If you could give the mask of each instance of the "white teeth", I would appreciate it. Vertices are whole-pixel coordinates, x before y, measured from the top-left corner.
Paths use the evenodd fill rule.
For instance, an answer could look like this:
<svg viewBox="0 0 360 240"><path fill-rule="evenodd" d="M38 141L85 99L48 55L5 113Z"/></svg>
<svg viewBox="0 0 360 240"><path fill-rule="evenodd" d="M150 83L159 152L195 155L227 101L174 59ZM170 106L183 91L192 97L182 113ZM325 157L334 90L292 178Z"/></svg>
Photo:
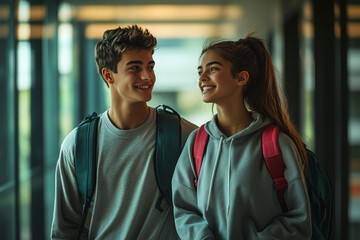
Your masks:
<svg viewBox="0 0 360 240"><path fill-rule="evenodd" d="M142 88L143 89L151 87L149 86L137 86L137 88Z"/></svg>
<svg viewBox="0 0 360 240"><path fill-rule="evenodd" d="M203 90L204 92L211 89L216 88L213 86L205 86L207 87L203 87Z"/></svg>

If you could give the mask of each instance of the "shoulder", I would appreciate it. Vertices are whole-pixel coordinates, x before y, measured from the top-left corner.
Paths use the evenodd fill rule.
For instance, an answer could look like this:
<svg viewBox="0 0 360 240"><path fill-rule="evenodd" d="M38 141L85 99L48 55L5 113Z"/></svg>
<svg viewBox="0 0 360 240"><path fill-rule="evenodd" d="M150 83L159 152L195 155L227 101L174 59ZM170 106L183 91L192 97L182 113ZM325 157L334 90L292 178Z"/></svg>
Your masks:
<svg viewBox="0 0 360 240"><path fill-rule="evenodd" d="M198 128L198 126L187 120L181 117L180 119L181 128L189 131L190 132L191 132L196 129Z"/></svg>
<svg viewBox="0 0 360 240"><path fill-rule="evenodd" d="M76 142L76 136L78 128L81 123L79 123L79 125L74 128L64 139L61 145L61 150L63 151L70 152L74 153ZM106 113L107 111L104 112L99 114L98 113L99 123L98 121L98 126L102 125L106 118L108 118Z"/></svg>
<svg viewBox="0 0 360 240"><path fill-rule="evenodd" d="M298 150L295 144L291 138L286 134L280 131L279 130L278 140L279 146L283 156L283 158L296 158L300 157Z"/></svg>
<svg viewBox="0 0 360 240"><path fill-rule="evenodd" d="M61 145L60 151L61 153L62 154L68 157L69 157L73 156L75 151L75 147L76 143L75 144L76 139L77 127L76 127L65 137Z"/></svg>
<svg viewBox="0 0 360 240"><path fill-rule="evenodd" d="M76 137L78 129L78 125L69 133L66 136L62 142L60 150L61 154L65 155L65 156L73 158L73 157L75 153L76 141ZM104 117L106 117L106 114L102 113L98 115L99 119L98 127L99 126L103 123L104 120Z"/></svg>
<svg viewBox="0 0 360 240"><path fill-rule="evenodd" d="M191 147L192 148L198 131L198 128L194 129L189 133L187 140L187 143L188 141Z"/></svg>
<svg viewBox="0 0 360 240"><path fill-rule="evenodd" d="M76 137L78 129L77 125L70 133L68 133L61 144L59 157L59 161L66 161L68 165L69 164L73 165L74 163L76 144ZM105 111L104 113L99 114L98 131L104 123L105 119L107 115Z"/></svg>
<svg viewBox="0 0 360 240"><path fill-rule="evenodd" d="M165 105L159 105L159 106L155 108L151 108L150 106L150 111L155 112L160 109L162 110L167 109L171 111L169 112L173 111L173 113L177 114L180 118L181 129L187 131L185 130L190 130L190 132L195 129L199 127L197 126L191 122L185 119L179 114L178 114L176 110L175 110L169 106ZM163 112L168 112L166 111L160 111Z"/></svg>
<svg viewBox="0 0 360 240"><path fill-rule="evenodd" d="M297 148L295 144L291 138L286 134L280 131L279 133L278 140L280 149L282 154L283 160L287 170L292 173L292 177L290 178L296 178L300 176L303 168L304 167L302 161L301 162L301 157Z"/></svg>
<svg viewBox="0 0 360 240"><path fill-rule="evenodd" d="M180 118L181 134L181 146L183 147L185 144L190 134L198 128L199 127L189 121L184 119L185 118Z"/></svg>
<svg viewBox="0 0 360 240"><path fill-rule="evenodd" d="M278 138L278 140L280 148L287 148L296 149L297 151L296 146L292 139L286 134L281 131L279 131Z"/></svg>
<svg viewBox="0 0 360 240"><path fill-rule="evenodd" d="M77 127L76 127L65 137L61 145L61 150L66 151L71 151L75 149L75 143L76 139Z"/></svg>

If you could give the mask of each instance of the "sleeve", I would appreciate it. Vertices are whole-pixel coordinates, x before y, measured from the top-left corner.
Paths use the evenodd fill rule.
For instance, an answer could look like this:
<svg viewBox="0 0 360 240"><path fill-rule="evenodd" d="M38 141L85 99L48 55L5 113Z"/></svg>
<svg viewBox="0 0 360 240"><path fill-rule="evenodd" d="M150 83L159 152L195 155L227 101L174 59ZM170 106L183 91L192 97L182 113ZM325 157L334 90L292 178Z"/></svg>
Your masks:
<svg viewBox="0 0 360 240"><path fill-rule="evenodd" d="M287 211L272 221L266 228L261 231L257 230L254 222L251 222L251 227L254 234L254 239L291 239L295 240L311 239L312 232L311 223L311 213L310 206L305 179L303 172L303 165L298 151L296 146L290 138L284 134L280 133L279 136L279 144L282 154L285 167L285 177L288 183L288 187L284 195L285 201L287 205Z"/></svg>
<svg viewBox="0 0 360 240"><path fill-rule="evenodd" d="M178 234L181 239L205 240L215 239L208 226L207 222L203 219L202 215L197 206L197 194L193 183L195 179L193 164L192 151L193 142L197 131L193 131L190 135L181 154L173 176L172 185L173 196L174 212L175 223Z"/></svg>
<svg viewBox="0 0 360 240"><path fill-rule="evenodd" d="M73 148L75 144L75 137L71 138L72 132L64 141L61 148L55 172L55 196L53 218L51 229L51 239L75 239L78 231L78 227L81 220L82 212L82 202L78 191L75 173ZM84 229L81 239L87 239L87 229ZM69 141L72 143L69 146Z"/></svg>

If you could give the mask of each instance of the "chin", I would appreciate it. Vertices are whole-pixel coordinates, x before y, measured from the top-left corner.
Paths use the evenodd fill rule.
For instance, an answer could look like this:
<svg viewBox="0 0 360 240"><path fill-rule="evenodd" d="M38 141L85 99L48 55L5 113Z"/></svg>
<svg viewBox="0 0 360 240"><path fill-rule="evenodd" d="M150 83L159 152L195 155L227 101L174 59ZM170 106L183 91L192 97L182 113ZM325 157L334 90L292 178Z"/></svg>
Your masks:
<svg viewBox="0 0 360 240"><path fill-rule="evenodd" d="M150 97L147 97L143 100L146 102L150 101L152 98L152 96L148 96Z"/></svg>
<svg viewBox="0 0 360 240"><path fill-rule="evenodd" d="M213 101L211 99L207 98L203 98L203 102L208 103L213 103Z"/></svg>

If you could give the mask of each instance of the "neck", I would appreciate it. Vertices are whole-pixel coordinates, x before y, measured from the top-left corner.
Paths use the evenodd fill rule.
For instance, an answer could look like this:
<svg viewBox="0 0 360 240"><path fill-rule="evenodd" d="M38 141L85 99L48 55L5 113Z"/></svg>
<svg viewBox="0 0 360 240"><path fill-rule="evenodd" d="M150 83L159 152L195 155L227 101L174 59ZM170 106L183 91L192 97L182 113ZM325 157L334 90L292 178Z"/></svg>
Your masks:
<svg viewBox="0 0 360 240"><path fill-rule="evenodd" d="M253 119L250 112L248 112L244 105L245 104L240 104L240 107L238 104L234 104L230 105L228 104L226 105L217 105L217 123L220 130L228 137L233 135L241 131L249 126L253 120Z"/></svg>
<svg viewBox="0 0 360 240"><path fill-rule="evenodd" d="M111 105L110 109L108 113L110 119L115 126L120 129L124 129L124 130L137 128L145 122L149 116L150 112L149 108L145 102L141 102L143 103L123 104L117 104Z"/></svg>

